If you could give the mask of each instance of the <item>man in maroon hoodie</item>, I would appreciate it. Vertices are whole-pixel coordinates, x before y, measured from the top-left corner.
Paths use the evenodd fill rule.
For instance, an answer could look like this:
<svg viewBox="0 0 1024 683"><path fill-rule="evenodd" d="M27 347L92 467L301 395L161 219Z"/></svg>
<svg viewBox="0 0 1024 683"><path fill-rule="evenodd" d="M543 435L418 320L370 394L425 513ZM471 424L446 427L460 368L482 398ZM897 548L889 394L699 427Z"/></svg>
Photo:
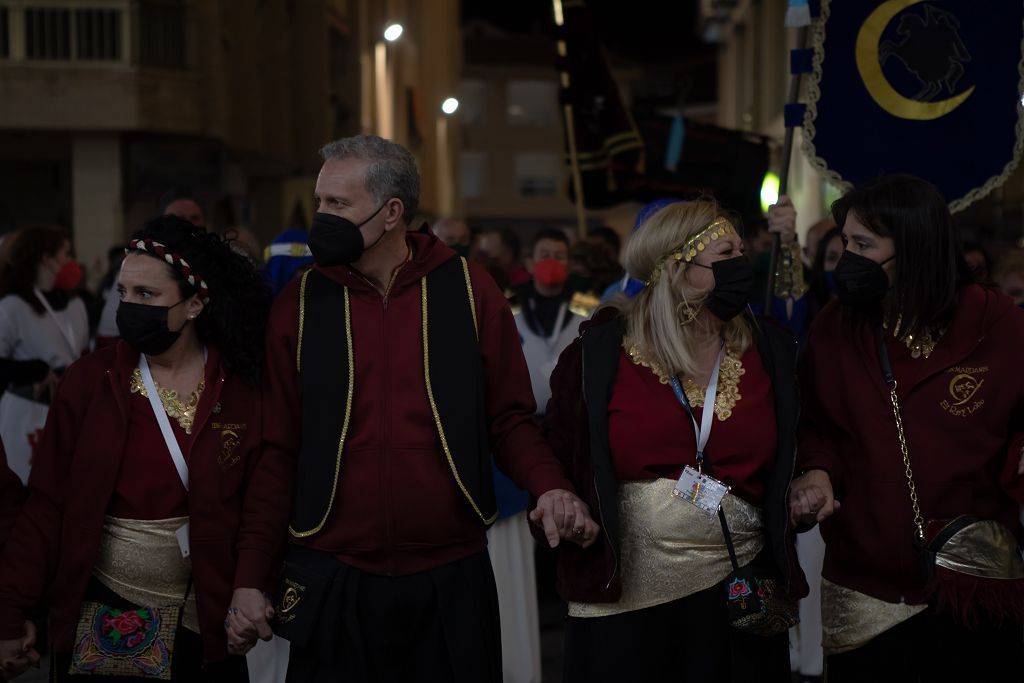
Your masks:
<svg viewBox="0 0 1024 683"><path fill-rule="evenodd" d="M486 272L466 262L427 231L407 231L418 205L419 177L412 155L401 145L373 136L355 136L326 145L316 188L318 207L308 243L318 265L283 291L272 310L267 342L265 458L272 462L291 501L290 540L274 628L292 642L289 681L354 680L402 680L501 681L497 600L484 534L497 515L491 476L491 460L538 501L531 520L542 526L552 547L563 539L589 546L599 531L533 422L534 398L511 311Z"/></svg>

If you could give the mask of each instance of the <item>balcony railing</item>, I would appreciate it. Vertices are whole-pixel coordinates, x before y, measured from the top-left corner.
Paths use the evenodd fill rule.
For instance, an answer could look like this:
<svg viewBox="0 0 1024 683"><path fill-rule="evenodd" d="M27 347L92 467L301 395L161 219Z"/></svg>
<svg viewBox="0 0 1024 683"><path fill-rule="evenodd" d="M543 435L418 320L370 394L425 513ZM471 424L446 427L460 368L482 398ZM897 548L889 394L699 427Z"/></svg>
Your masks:
<svg viewBox="0 0 1024 683"><path fill-rule="evenodd" d="M138 65L172 69L187 69L186 32L186 7L182 0L6 0L0 0L0 63L108 65Z"/></svg>

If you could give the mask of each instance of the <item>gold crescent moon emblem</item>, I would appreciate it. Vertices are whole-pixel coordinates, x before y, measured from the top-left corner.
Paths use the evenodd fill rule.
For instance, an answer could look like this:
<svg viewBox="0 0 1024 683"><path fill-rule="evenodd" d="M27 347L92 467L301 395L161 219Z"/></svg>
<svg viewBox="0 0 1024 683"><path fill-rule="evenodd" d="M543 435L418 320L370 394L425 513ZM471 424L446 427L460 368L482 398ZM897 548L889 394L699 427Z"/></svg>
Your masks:
<svg viewBox="0 0 1024 683"><path fill-rule="evenodd" d="M963 103L975 89L975 85L961 93L950 98L933 102L922 102L905 97L895 90L884 75L879 58L879 49L882 33L895 16L908 7L924 0L888 0L878 6L863 23L858 33L855 51L857 68L868 92L876 103L895 117L912 120L934 120L951 112Z"/></svg>
<svg viewBox="0 0 1024 683"><path fill-rule="evenodd" d="M954 406L960 406L971 400L984 383L984 380L978 381L973 376L965 374L958 374L950 381L949 390L950 394L955 400Z"/></svg>
<svg viewBox="0 0 1024 683"><path fill-rule="evenodd" d="M288 587L283 595L280 607L281 613L286 613L290 611L300 602L301 598L297 591L292 587Z"/></svg>

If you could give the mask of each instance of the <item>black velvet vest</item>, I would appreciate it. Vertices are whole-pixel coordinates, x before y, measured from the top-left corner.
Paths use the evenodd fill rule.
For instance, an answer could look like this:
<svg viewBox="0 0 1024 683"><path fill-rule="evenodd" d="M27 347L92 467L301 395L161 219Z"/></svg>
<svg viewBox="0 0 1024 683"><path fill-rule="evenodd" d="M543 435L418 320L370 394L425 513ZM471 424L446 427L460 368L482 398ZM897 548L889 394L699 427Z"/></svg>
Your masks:
<svg viewBox="0 0 1024 683"><path fill-rule="evenodd" d="M438 451L451 468L454 484L459 487L472 511L487 526L497 518L486 415L484 378L473 292L466 260L454 256L421 279L422 318L416 325L422 337L425 388L438 436ZM358 346L358 331L351 318L348 288L334 281L315 269L301 276L298 337L296 357L302 392L302 443L298 459L294 507L290 533L295 537L309 537L321 531L329 519L340 479L344 474L343 453L356 393L353 367ZM371 348L360 352L373 353Z"/></svg>

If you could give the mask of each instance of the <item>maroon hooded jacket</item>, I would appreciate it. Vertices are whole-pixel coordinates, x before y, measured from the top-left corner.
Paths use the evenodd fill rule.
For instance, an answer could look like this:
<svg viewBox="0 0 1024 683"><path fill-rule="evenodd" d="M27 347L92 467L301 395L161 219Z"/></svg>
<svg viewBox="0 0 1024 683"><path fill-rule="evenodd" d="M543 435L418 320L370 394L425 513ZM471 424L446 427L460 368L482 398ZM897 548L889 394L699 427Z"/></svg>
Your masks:
<svg viewBox="0 0 1024 683"><path fill-rule="evenodd" d="M326 277L350 289L351 332L354 351L354 391L350 424L342 455L336 494L326 524L317 534L293 541L331 554L360 570L379 575L402 575L424 571L459 559L486 548L486 528L457 485L441 446L425 387L421 288L419 280L456 254L430 234L408 233L412 259L399 270L386 300L364 276L346 265L319 269ZM512 314L504 297L486 271L471 263L469 269L478 324L485 385L486 415L492 453L499 468L518 485L536 496L554 488L573 490L534 421L535 406L529 376ZM302 389L296 363L300 282L294 280L275 301L268 331L264 410L264 452L280 482L281 495L288 503L282 521L287 521L301 440Z"/></svg>
<svg viewBox="0 0 1024 683"><path fill-rule="evenodd" d="M1024 477L1016 475L1024 438L1024 315L1006 295L972 284L964 289L952 324L928 358L912 359L906 346L887 335L887 348L891 359L921 511L924 519L945 520L966 514L999 521L1021 537L1018 502L1024 501ZM811 330L802 371L804 407L797 469L819 468L829 472L841 509L821 525L821 531L827 545L823 574L826 579L886 601L920 604L929 599L913 547L913 515L889 392L881 372L874 328L868 320L834 304L822 310Z"/></svg>
<svg viewBox="0 0 1024 683"><path fill-rule="evenodd" d="M2 550L25 497L26 493L19 478L7 465L3 443L0 440L0 550Z"/></svg>
<svg viewBox="0 0 1024 683"><path fill-rule="evenodd" d="M121 459L130 455L126 437L131 402L130 377L140 357L124 341L91 354L71 365L63 377L36 452L29 483L29 497L17 519L0 560L0 640L23 636L26 610L48 603L53 647L58 652L71 652L80 608L98 554L103 524L117 480ZM272 590L280 546L285 530L271 513L278 500L278 485L260 469L261 407L257 391L237 377L224 373L217 348L208 348L206 387L198 405L191 446L185 454L189 469L190 556L205 657L212 662L227 657L223 619L235 587L249 587Z"/></svg>

